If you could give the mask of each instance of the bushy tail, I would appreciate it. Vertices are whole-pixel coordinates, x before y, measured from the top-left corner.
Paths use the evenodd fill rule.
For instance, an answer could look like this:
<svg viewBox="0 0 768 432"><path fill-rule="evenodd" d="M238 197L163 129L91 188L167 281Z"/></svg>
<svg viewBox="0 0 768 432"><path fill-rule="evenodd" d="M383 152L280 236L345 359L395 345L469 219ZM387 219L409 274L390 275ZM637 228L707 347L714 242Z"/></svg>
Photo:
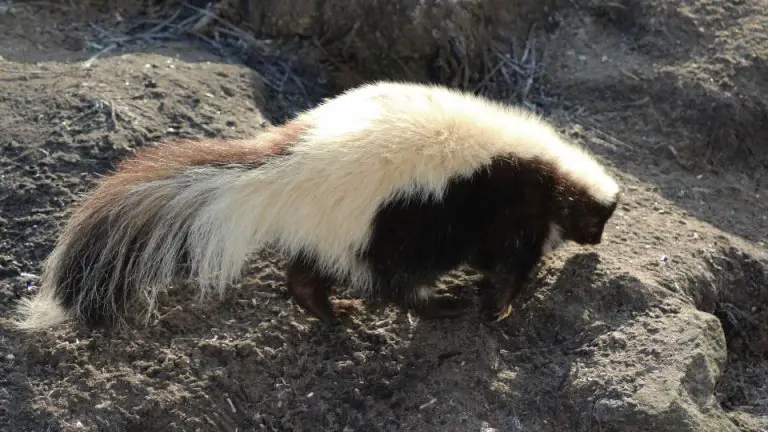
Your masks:
<svg viewBox="0 0 768 432"><path fill-rule="evenodd" d="M53 251L44 263L40 289L36 296L21 301L17 309L19 316L15 327L28 331L40 330L74 318L92 326L111 324L118 320L141 300L145 301L147 317L155 305L157 293L178 278L191 279L197 282L201 295L212 289L222 291L238 276L254 245L249 236L255 237L255 223L247 207L247 195L259 178L255 174L270 159L280 156L303 128L290 124L266 133L255 141L222 141L184 142L145 150L123 163L115 173L106 177L74 213L65 226Z"/></svg>

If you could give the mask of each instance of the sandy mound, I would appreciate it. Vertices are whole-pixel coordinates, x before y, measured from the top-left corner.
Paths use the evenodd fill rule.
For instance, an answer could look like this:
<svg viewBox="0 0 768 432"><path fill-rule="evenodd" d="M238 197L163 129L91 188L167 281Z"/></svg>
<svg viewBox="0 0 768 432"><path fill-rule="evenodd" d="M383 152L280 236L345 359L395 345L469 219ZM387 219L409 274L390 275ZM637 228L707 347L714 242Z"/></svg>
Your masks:
<svg viewBox="0 0 768 432"><path fill-rule="evenodd" d="M758 431L768 429L768 275L766 177L767 13L757 0L727 4L703 0L602 3L583 0L549 9L524 57L525 39L507 59L484 62L458 82L523 101L558 120L564 132L602 156L620 178L627 195L606 233L604 244L592 249L569 247L551 257L511 318L493 329L480 324L475 313L456 321L424 322L390 308L357 314L346 328L325 329L288 301L277 256L254 260L244 281L224 298L197 305L191 292L169 293L151 325L112 335L68 327L30 338L8 329L8 314L19 297L33 291L40 262L50 250L67 207L118 159L134 149L170 137L248 136L259 132L267 122L280 122L348 81L338 72L351 69L357 77L378 77L390 55L424 66L441 55L446 38L425 36L435 28L460 39L468 25L489 20L489 11L472 2L459 2L450 20L434 21L448 1L420 9L415 5L384 11L357 1L338 11L332 2L286 2L306 9L289 9L280 2L255 2L248 16L264 35L318 37L318 42L240 45L210 24L185 42L163 42L166 36L129 37L130 14L70 12L66 8L17 6L0 13L0 275L0 430L471 430L538 431L643 430L666 431L733 430ZM499 54L514 44L492 30L475 55ZM442 282L462 295L473 297L473 276L456 272ZM536 16L545 9L524 9L524 14L497 17L491 23ZM358 21L357 34L343 51L344 30ZM155 21L136 28L139 35L168 18L157 11ZM409 28L397 25L407 17L428 17ZM205 16L185 11L173 23ZM525 70L505 78L512 65ZM527 30L515 29L515 37L528 37ZM457 19L466 27L445 28ZM105 51L118 37L129 38Z"/></svg>

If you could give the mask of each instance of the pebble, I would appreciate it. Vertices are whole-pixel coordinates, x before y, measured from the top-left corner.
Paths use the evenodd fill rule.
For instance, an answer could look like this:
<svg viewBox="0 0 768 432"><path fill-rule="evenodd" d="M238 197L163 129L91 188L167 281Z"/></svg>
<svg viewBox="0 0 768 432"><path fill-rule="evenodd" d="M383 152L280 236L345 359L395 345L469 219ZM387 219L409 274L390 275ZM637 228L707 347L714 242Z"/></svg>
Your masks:
<svg viewBox="0 0 768 432"><path fill-rule="evenodd" d="M15 355L11 353L8 354L4 356L5 360L9 361L13 361L15 359Z"/></svg>

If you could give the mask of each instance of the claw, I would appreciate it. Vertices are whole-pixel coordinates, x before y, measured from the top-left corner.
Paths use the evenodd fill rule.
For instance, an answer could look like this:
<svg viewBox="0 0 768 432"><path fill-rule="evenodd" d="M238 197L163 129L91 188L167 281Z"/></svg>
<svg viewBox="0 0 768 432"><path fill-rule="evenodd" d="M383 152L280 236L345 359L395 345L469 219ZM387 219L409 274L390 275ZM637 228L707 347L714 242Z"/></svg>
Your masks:
<svg viewBox="0 0 768 432"><path fill-rule="evenodd" d="M513 306L510 304L505 307L494 321L495 322L499 322L507 318L512 314L513 310Z"/></svg>
<svg viewBox="0 0 768 432"><path fill-rule="evenodd" d="M482 313L483 321L489 324L494 324L502 321L511 316L514 308L511 304L505 307L504 309L500 310L485 309Z"/></svg>

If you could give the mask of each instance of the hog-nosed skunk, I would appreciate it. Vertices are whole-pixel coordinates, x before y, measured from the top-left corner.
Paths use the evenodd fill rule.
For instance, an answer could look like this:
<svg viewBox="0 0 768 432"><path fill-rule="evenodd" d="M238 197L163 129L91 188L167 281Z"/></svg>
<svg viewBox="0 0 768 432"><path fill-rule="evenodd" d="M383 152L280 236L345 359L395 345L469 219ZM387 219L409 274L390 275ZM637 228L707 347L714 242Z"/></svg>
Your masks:
<svg viewBox="0 0 768 432"><path fill-rule="evenodd" d="M31 332L74 318L92 326L113 323L144 299L149 313L155 305L157 292L180 278L195 281L201 296L213 290L221 292L238 279L251 253L271 245L286 258L288 291L303 310L328 323L351 304L347 300L329 300L331 285L345 284L361 295L396 303L426 318L457 317L466 311L463 301L432 289L438 276L463 264L482 272L481 291L485 319L503 319L540 258L563 241L594 245L600 243L604 227L616 208L620 187L588 153L564 140L546 121L531 113L466 93L434 85L378 82L351 89L250 140L182 141L139 150L107 175L71 215L44 267L39 293L19 302L17 327Z"/></svg>

